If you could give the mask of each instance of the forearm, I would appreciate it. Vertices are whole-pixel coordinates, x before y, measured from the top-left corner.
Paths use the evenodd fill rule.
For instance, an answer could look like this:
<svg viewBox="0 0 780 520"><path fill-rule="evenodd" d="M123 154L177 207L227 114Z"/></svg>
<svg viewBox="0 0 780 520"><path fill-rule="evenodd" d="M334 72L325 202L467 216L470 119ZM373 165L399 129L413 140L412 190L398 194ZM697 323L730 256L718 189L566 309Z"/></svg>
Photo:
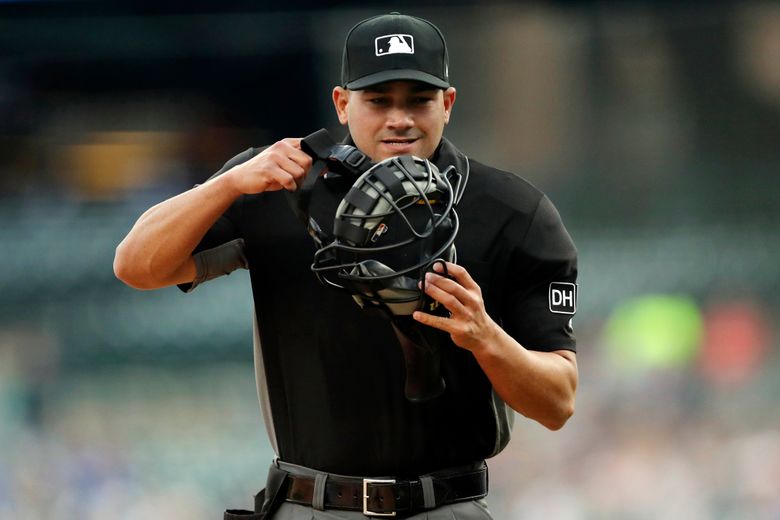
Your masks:
<svg viewBox="0 0 780 520"><path fill-rule="evenodd" d="M152 289L190 281L195 277L195 265L190 254L209 229L240 194L233 186L229 174L224 174L194 188L160 203L146 211L138 220L126 237L117 247L114 263L114 270L117 277L130 286L141 289Z"/></svg>
<svg viewBox="0 0 780 520"><path fill-rule="evenodd" d="M222 174L193 189L165 201L153 207L141 216L126 238L117 247L114 265L114 270L117 277L132 287L150 289L192 281L197 273L191 253L214 223L241 194L254 194L285 189L295 191L299 182L312 165L311 157L301 150L299 138L287 138L273 144L248 160L235 166Z"/></svg>
<svg viewBox="0 0 780 520"><path fill-rule="evenodd" d="M443 304L451 314L448 318L417 311L413 315L414 319L424 324L448 332L456 345L472 352L498 394L510 407L522 414L537 421L551 429L559 429L573 413L578 374L575 353L565 350L546 352L530 351L522 346L496 323L486 312L480 287L462 266L446 262L448 278L435 273L444 272L442 264L433 264L434 272L427 273L425 291L429 296Z"/></svg>
<svg viewBox="0 0 780 520"><path fill-rule="evenodd" d="M576 356L571 352L563 350L552 352L531 351L521 345L497 325L493 323L493 331L482 345L472 349L473 354L500 397L512 408L523 415L539 422L548 428L556 430L562 427L574 411L577 376Z"/></svg>

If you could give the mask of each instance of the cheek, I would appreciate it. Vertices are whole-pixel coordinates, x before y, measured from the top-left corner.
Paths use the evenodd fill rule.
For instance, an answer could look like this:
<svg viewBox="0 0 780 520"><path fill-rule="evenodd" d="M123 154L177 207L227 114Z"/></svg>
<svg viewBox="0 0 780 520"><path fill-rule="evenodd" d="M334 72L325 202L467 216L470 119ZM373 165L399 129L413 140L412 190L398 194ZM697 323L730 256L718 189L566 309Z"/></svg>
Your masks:
<svg viewBox="0 0 780 520"><path fill-rule="evenodd" d="M367 122L370 121L369 115L365 109L359 105L351 105L347 113L350 128L361 129L361 130L367 127Z"/></svg>
<svg viewBox="0 0 780 520"><path fill-rule="evenodd" d="M425 120L424 126L427 133L429 135L436 140L440 137L447 122L446 114L442 111L438 111L434 114L430 114Z"/></svg>
<svg viewBox="0 0 780 520"><path fill-rule="evenodd" d="M375 160L375 147L373 137L375 133L369 118L363 117L356 111L350 114L348 126L352 138L359 149Z"/></svg>
<svg viewBox="0 0 780 520"><path fill-rule="evenodd" d="M356 107L349 113L349 124L351 132L353 132L353 138L355 138L358 133L363 140L372 140L382 130L384 123L383 117L369 108L363 107Z"/></svg>

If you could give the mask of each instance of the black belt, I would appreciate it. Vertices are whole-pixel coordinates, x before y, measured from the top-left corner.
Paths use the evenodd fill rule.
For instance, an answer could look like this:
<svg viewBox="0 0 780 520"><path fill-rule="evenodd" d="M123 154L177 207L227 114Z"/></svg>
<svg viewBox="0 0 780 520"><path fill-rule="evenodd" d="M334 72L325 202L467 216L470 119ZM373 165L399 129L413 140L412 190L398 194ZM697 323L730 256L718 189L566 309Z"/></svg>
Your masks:
<svg viewBox="0 0 780 520"><path fill-rule="evenodd" d="M351 477L321 473L315 478L309 474L296 474L288 469L286 501L320 509L336 509L362 512L365 516L380 517L403 517L425 510L456 502L478 499L486 496L488 491L488 477L486 464L482 463L476 465L439 471L411 480L382 479Z"/></svg>

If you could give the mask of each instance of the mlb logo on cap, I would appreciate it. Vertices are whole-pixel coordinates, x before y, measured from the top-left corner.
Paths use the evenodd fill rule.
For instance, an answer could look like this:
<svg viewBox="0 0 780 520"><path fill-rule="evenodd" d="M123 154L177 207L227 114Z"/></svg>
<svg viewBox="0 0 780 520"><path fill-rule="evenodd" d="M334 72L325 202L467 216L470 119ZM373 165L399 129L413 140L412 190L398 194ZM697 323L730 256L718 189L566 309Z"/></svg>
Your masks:
<svg viewBox="0 0 780 520"><path fill-rule="evenodd" d="M392 34L375 38L375 52L376 56L381 56L393 54L414 54L414 39L412 35L406 34Z"/></svg>

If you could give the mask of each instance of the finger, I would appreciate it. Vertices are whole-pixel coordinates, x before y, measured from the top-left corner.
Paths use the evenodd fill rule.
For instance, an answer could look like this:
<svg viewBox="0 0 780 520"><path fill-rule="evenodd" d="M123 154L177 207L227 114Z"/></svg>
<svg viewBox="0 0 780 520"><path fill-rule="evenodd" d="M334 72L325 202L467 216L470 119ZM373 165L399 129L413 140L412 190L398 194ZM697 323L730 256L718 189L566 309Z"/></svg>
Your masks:
<svg viewBox="0 0 780 520"><path fill-rule="evenodd" d="M308 171L312 163L312 158L307 153L303 152L300 146L300 139L287 138L276 143L272 146L274 154L278 157L287 159L293 162L305 172Z"/></svg>
<svg viewBox="0 0 780 520"><path fill-rule="evenodd" d="M302 139L298 138L284 138L279 144L283 145L286 149L287 153L297 152L301 155L310 158L309 154L303 151L301 144Z"/></svg>
<svg viewBox="0 0 780 520"><path fill-rule="evenodd" d="M262 166L269 167L278 166L284 169L290 169L291 173L301 168L297 163L290 158L293 153L303 153L281 141L263 151L256 159L257 163Z"/></svg>
<svg viewBox="0 0 780 520"><path fill-rule="evenodd" d="M279 191L285 189L285 187L273 181L269 181L263 190L265 192L270 192Z"/></svg>
<svg viewBox="0 0 780 520"><path fill-rule="evenodd" d="M418 322L435 328L451 334L456 330L453 322L451 319L433 315L419 311L415 311L411 316Z"/></svg>
<svg viewBox="0 0 780 520"><path fill-rule="evenodd" d="M466 304L470 299L468 292L454 281L434 275L428 274L426 276L425 293L442 304L452 313L464 313L466 310Z"/></svg>
<svg viewBox="0 0 780 520"><path fill-rule="evenodd" d="M271 177L272 181L282 186L289 191L296 191L298 187L294 177L290 173L279 167L277 167L272 171L272 175Z"/></svg>
<svg viewBox="0 0 780 520"><path fill-rule="evenodd" d="M286 155L290 160L294 162L305 171L307 171L311 168L313 160L311 156L299 149L290 147L285 150Z"/></svg>
<svg viewBox="0 0 780 520"><path fill-rule="evenodd" d="M296 151L296 153L290 155L289 158L297 164L301 168L304 173L309 171L312 166L313 162L312 158L307 154L300 151Z"/></svg>
<svg viewBox="0 0 780 520"><path fill-rule="evenodd" d="M301 143L302 139L300 138L285 138L281 141L288 144L291 146L300 150L301 148Z"/></svg>
<svg viewBox="0 0 780 520"><path fill-rule="evenodd" d="M281 156L277 159L277 163L280 168L288 173L296 179L304 176L307 170L300 162L291 156Z"/></svg>
<svg viewBox="0 0 780 520"><path fill-rule="evenodd" d="M276 142L267 149L268 153L272 153L287 156L291 156L294 154L301 154L305 156L309 156L302 150L299 139L287 138Z"/></svg>
<svg viewBox="0 0 780 520"><path fill-rule="evenodd" d="M425 286L433 285L454 296L464 305L468 305L474 303L475 299L473 294L456 280L432 273L426 273L425 278Z"/></svg>
<svg viewBox="0 0 780 520"><path fill-rule="evenodd" d="M475 281L464 267L454 263L449 262L445 262L447 270L447 274L457 280L465 289L481 290L480 286ZM444 269L441 262L436 262L433 266L434 271L438 273L443 273Z"/></svg>

